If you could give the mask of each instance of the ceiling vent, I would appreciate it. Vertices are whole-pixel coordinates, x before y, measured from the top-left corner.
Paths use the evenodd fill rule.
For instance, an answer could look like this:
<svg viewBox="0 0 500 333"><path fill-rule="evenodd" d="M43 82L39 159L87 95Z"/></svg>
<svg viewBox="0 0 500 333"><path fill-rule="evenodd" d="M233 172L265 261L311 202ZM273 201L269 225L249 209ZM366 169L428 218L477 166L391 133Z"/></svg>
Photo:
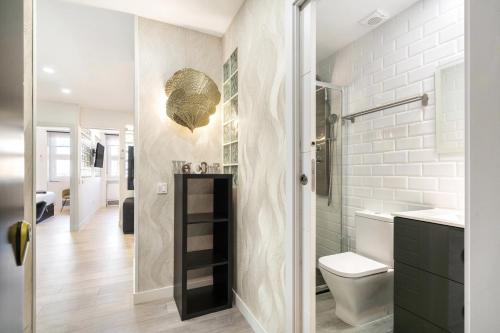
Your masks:
<svg viewBox="0 0 500 333"><path fill-rule="evenodd" d="M371 27L376 26L380 24L388 19L388 15L383 12L379 9L377 9L359 22L360 24Z"/></svg>

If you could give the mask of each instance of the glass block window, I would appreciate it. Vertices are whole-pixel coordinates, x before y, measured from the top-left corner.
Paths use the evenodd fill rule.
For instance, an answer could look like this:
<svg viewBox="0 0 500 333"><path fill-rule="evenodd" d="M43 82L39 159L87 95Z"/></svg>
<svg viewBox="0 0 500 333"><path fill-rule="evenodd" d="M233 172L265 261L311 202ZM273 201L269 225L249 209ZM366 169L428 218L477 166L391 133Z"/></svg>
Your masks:
<svg viewBox="0 0 500 333"><path fill-rule="evenodd" d="M238 61L237 48L223 65L223 75L224 81L223 90L224 96L223 113L223 169L224 173L229 173L233 174L234 183L237 185L238 179Z"/></svg>

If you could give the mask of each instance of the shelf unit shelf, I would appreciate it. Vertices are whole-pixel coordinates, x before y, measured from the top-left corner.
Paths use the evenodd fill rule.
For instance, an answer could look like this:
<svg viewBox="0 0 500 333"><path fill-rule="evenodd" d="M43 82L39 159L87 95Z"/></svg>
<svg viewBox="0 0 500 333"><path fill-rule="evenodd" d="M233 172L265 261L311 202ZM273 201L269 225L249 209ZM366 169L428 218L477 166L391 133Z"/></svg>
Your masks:
<svg viewBox="0 0 500 333"><path fill-rule="evenodd" d="M226 309L228 308L227 301L227 295L223 292L219 292L212 286L206 286L204 287L196 288L187 290L187 314L186 319L190 319L193 318L210 313Z"/></svg>
<svg viewBox="0 0 500 333"><path fill-rule="evenodd" d="M174 233L174 297L181 319L185 320L232 307L233 255L233 227L232 186L233 179L231 174L208 174L204 175L192 174L175 174ZM188 243L190 231L200 227L211 232L212 247L208 249L188 251ZM189 289L188 284L188 272L198 270L210 275L211 285ZM200 196L195 186L200 186L200 179L202 191L209 191L210 193L205 192ZM209 213L194 213L194 211L206 211L210 205L213 211Z"/></svg>
<svg viewBox="0 0 500 333"><path fill-rule="evenodd" d="M188 214L187 219L187 223L189 224L206 223L210 223L227 222L228 220L227 216L219 216L215 215L212 213L197 213L195 214Z"/></svg>
<svg viewBox="0 0 500 333"><path fill-rule="evenodd" d="M186 255L186 269L190 270L202 268L206 267L210 267L228 264L228 260L226 255L216 253L211 249L209 250L204 250L188 252Z"/></svg>

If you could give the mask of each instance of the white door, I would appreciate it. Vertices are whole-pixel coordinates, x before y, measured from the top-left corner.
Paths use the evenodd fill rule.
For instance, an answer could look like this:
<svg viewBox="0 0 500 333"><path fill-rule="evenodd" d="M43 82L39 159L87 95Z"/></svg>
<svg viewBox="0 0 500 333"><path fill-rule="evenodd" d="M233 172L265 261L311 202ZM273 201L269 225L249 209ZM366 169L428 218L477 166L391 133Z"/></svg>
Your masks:
<svg viewBox="0 0 500 333"><path fill-rule="evenodd" d="M301 285L302 295L302 332L315 332L315 276L316 262L315 258L316 236L316 196L315 192L316 182L316 163L315 159L316 153L315 141L316 137L315 111L316 63L316 1L309 1L301 7L299 27L300 35L300 109L299 113L300 129L301 177L301 221L302 237L301 241L302 269Z"/></svg>
<svg viewBox="0 0 500 333"><path fill-rule="evenodd" d="M106 202L106 206L117 205L119 204L120 196L120 140L119 135L115 134L106 134Z"/></svg>

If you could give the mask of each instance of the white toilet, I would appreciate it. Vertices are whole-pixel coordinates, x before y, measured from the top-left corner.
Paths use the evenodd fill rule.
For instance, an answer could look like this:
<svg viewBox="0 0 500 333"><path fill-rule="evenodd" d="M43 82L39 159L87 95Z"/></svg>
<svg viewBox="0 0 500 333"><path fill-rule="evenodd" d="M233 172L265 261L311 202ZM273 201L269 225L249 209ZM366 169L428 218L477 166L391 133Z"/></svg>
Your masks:
<svg viewBox="0 0 500 333"><path fill-rule="evenodd" d="M353 326L358 326L389 315L393 312L393 232L394 220L392 216L388 214L365 211L355 213L356 235L356 243L357 253L347 252L319 258L319 266L322 274L336 302L336 314L339 319Z"/></svg>

